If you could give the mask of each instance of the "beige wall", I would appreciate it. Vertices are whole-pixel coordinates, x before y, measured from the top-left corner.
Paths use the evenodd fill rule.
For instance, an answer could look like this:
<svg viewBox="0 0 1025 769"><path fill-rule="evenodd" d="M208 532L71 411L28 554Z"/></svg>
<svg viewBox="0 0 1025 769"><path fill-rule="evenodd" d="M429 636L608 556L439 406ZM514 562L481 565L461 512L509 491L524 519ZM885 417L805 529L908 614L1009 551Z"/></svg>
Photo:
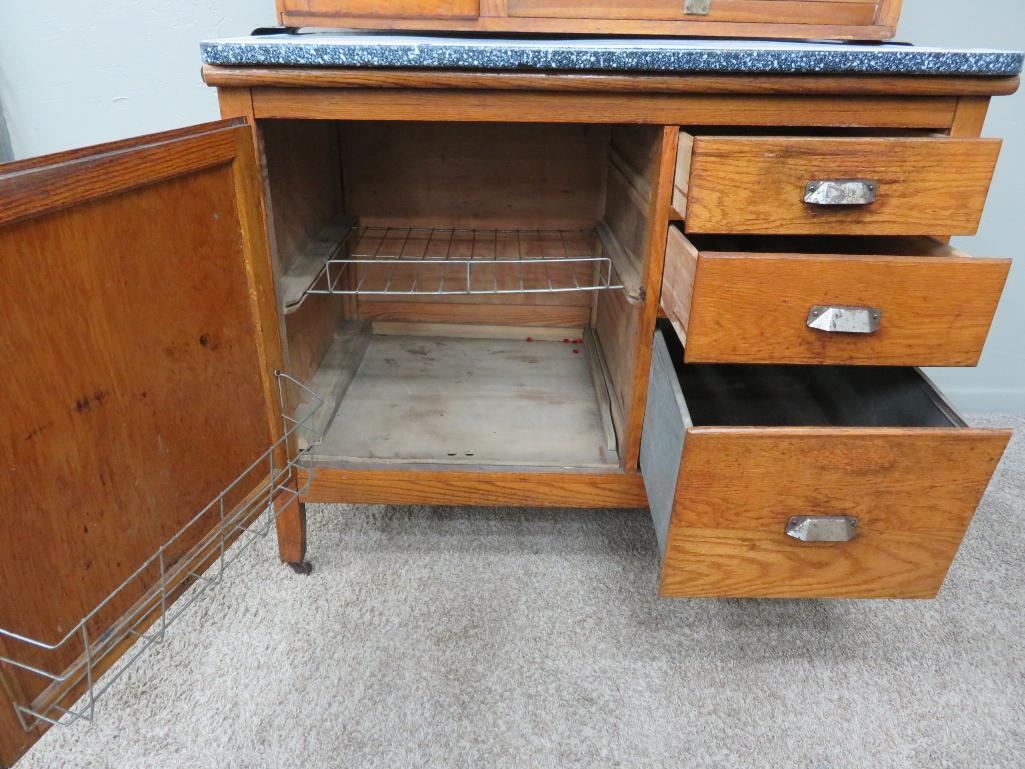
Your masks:
<svg viewBox="0 0 1025 769"><path fill-rule="evenodd" d="M966 410L1007 411L1025 412L1025 92L1013 96L994 98L983 135L1004 138L1004 146L979 234L975 238L958 238L954 244L975 255L1009 257L1016 259L979 369L930 370L930 374L951 397L956 405ZM924 45L1002 48L1021 50L1025 47L1025 4L1020 0L977 0L967 5L961 0L906 0L898 37Z"/></svg>

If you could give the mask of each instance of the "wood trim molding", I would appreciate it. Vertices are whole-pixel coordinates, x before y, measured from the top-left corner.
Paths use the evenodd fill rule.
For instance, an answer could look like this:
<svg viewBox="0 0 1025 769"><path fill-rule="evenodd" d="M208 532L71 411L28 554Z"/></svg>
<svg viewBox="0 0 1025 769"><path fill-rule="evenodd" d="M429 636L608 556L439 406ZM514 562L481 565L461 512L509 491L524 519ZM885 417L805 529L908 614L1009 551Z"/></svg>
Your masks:
<svg viewBox="0 0 1025 769"><path fill-rule="evenodd" d="M607 93L499 92L440 90L322 89L304 88L253 88L255 118L422 121L426 115L436 122L541 122L608 124L774 126L877 128L916 128L946 131L952 124L959 100L953 97L873 97L839 98L819 96L773 96Z"/></svg>
<svg viewBox="0 0 1025 769"><path fill-rule="evenodd" d="M139 186L187 175L201 170L231 163L236 158L239 121L230 120L209 124L204 131L190 128L107 145L99 155L94 147L8 164L0 170L0 225L7 225L43 213L51 213L66 207L121 193ZM186 142L179 141L187 137L191 140Z"/></svg>
<svg viewBox="0 0 1025 769"><path fill-rule="evenodd" d="M641 475L637 473L609 472L542 472L511 469L507 471L400 469L348 468L314 468L312 482L302 501L306 503L395 504L564 507L571 508L643 508L647 506L647 498ZM301 487L308 481L309 474L300 470L297 480Z"/></svg>
<svg viewBox="0 0 1025 769"><path fill-rule="evenodd" d="M706 94L752 94L922 96L1007 95L1016 92L1020 83L1020 77L986 77L831 75L702 75L608 74L561 72L504 72L473 70L462 71L417 69L214 66L206 64L201 71L207 85L223 88L232 87L434 89L515 91L530 90L539 91Z"/></svg>

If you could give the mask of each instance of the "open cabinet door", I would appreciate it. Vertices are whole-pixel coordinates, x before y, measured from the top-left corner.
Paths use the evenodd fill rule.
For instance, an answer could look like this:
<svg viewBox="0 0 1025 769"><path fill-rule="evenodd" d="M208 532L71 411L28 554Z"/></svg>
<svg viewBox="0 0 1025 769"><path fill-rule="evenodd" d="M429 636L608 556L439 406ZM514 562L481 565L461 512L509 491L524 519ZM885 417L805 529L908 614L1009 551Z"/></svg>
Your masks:
<svg viewBox="0 0 1025 769"><path fill-rule="evenodd" d="M162 610L219 558L221 547L246 530L278 492L274 467L287 466L277 378L281 348L252 133L246 122L235 119L0 167L0 356L4 362L0 432L0 627L9 632L0 638L0 764L12 764L53 720L66 722L90 713L96 678L122 654L135 654L162 634ZM224 530L224 518L238 525Z"/></svg>

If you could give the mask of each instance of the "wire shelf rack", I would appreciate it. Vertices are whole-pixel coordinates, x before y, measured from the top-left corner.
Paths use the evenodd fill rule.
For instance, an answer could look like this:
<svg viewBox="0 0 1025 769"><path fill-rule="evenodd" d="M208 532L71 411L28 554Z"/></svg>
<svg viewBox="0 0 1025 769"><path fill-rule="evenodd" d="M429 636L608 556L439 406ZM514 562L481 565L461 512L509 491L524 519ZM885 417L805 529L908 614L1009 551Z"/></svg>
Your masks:
<svg viewBox="0 0 1025 769"><path fill-rule="evenodd" d="M357 227L349 239L352 245L347 255L340 249L328 259L305 293L311 295L446 296L557 293L622 289L610 257L601 253L594 230L541 230L375 227Z"/></svg>
<svg viewBox="0 0 1025 769"><path fill-rule="evenodd" d="M308 490L298 485L298 470L310 468L308 454L323 436L314 435L305 448L289 458L289 450L300 433L312 433L311 422L324 399L285 372L275 372L284 423L283 434L269 448L161 546L58 641L49 643L1 628L0 635L7 656L0 656L1 663L49 681L46 689L28 704L15 702L14 708L21 725L27 732L45 724L67 726L81 719L93 720L97 700L155 644L163 642L167 630L193 604L211 588L220 584L227 568L272 528L278 511L286 508ZM58 674L15 657L12 647L35 653L78 654L71 665ZM105 609L118 599L128 599L141 592L127 612L100 630L95 626ZM286 388L294 387L311 406L299 420L286 415ZM178 558L179 544L197 536L202 538ZM244 491L246 497L239 505L232 500ZM259 477L255 490L250 490L254 478Z"/></svg>

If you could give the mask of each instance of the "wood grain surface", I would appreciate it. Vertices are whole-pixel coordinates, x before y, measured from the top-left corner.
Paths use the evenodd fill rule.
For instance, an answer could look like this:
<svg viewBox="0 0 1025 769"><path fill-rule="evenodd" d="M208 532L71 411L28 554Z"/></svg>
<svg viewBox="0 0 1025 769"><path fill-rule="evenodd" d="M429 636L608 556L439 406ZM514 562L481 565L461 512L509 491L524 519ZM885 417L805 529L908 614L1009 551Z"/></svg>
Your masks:
<svg viewBox="0 0 1025 769"><path fill-rule="evenodd" d="M396 0L374 3L363 0L277 0L280 23L292 26L346 26L352 28L446 30L450 31L585 34L652 35L704 35L708 36L883 40L894 36L900 5L899 0L714 0L707 15L684 13L684 3L671 0L639 0L627 3L599 0L479 0L460 0L435 0L425 3Z"/></svg>
<svg viewBox="0 0 1025 769"><path fill-rule="evenodd" d="M952 124L959 100L955 97L940 96L911 99L889 96L866 96L848 97L768 95L716 95L660 93L512 91L478 92L473 90L346 88L253 88L254 113L260 118L285 118L420 121L427 115L438 122L551 122L564 123L738 126L831 126L885 128L919 128L947 130Z"/></svg>
<svg viewBox="0 0 1025 769"><path fill-rule="evenodd" d="M685 74L663 75L647 73L533 72L516 71L329 68L204 65L202 72L204 82L215 87L350 88L409 89L510 90L651 93L730 94L787 94L853 96L867 95L942 96L1002 95L1014 93L1020 85L1020 77L975 77L941 76Z"/></svg>
<svg viewBox="0 0 1025 769"><path fill-rule="evenodd" d="M694 233L917 235L971 235L977 230L1001 145L1000 140L936 138L699 137L695 139L687 201L686 231ZM866 206L813 206L803 201L806 184L814 180L866 179L878 182L877 201Z"/></svg>
<svg viewBox="0 0 1025 769"><path fill-rule="evenodd" d="M1009 438L1011 431L960 429L692 428L687 434L663 568L661 594L668 597L928 598L936 595ZM803 543L785 536L787 518L801 515L845 515L859 518L858 538L846 543Z"/></svg>
<svg viewBox="0 0 1025 769"><path fill-rule="evenodd" d="M603 473L576 472L572 473L513 471L490 471L478 469L455 470L419 469L415 470L383 469L352 469L320 467L314 469L312 485L303 500L307 502L337 502L365 504L400 504L591 508L644 508L648 502L640 474L619 472ZM306 476L301 474L300 483L305 482Z"/></svg>
<svg viewBox="0 0 1025 769"><path fill-rule="evenodd" d="M0 283L3 296L0 347L8 366L7 405L0 420L0 452L10 470L0 480L6 530L18 534L0 539L0 626L46 641L57 640L266 449L280 423L267 392L281 358L274 324L273 290L251 134L247 126L230 121L0 167ZM156 577L150 572L109 604L90 629L97 634L122 614ZM12 648L25 661L58 672L82 651L74 645L49 655ZM167 552L171 564L217 523L211 518ZM6 671L30 698L42 690L43 678Z"/></svg>
<svg viewBox="0 0 1025 769"><path fill-rule="evenodd" d="M688 362L949 366L977 366L1010 268L1010 259L976 259L962 255L934 256L867 256L795 254L700 253L689 320L686 358ZM872 307L883 311L879 331L872 334L828 333L807 328L808 310L821 305ZM667 269L667 287L675 274Z"/></svg>

